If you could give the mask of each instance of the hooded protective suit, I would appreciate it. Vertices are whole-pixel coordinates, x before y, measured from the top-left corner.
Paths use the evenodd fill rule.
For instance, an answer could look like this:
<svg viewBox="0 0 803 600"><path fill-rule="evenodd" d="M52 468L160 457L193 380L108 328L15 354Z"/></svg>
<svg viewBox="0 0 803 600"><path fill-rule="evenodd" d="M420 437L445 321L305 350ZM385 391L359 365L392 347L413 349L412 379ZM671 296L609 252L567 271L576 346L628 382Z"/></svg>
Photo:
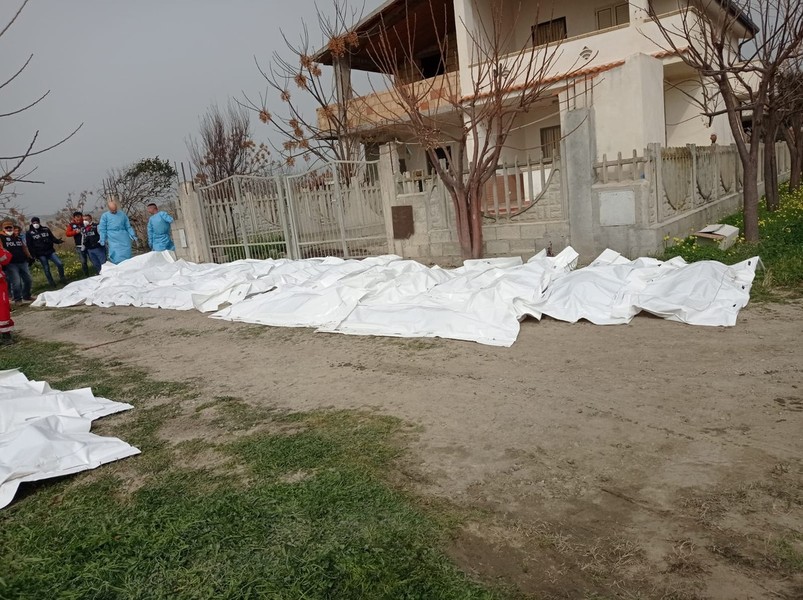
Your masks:
<svg viewBox="0 0 803 600"><path fill-rule="evenodd" d="M100 235L100 246L108 245L108 259L112 264L117 264L132 257L131 242L137 239L134 231L126 214L119 210L114 213L107 211L102 215L98 226L98 232Z"/></svg>
<svg viewBox="0 0 803 600"><path fill-rule="evenodd" d="M148 239L149 245L153 251L175 250L175 246L171 234L171 225L174 219L170 215L163 211L158 211L149 218L148 225Z"/></svg>

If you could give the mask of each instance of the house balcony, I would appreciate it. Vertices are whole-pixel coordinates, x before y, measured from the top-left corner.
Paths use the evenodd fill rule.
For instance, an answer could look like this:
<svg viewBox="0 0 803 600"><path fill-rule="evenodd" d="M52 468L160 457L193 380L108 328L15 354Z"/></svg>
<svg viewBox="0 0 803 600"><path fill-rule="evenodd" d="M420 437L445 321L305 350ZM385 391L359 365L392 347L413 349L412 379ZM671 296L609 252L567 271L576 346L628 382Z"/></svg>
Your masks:
<svg viewBox="0 0 803 600"><path fill-rule="evenodd" d="M392 89L371 94L355 97L349 102L347 114L348 131L357 133L380 128L392 128L393 124L407 120L405 109L399 104L397 93ZM451 106L450 98L458 98L460 93L458 72L454 71L405 85L415 97L420 99L419 108L433 115ZM333 134L337 133L337 105L317 109L317 123L321 133L329 132Z"/></svg>
<svg viewBox="0 0 803 600"><path fill-rule="evenodd" d="M669 61L680 60L666 50L669 46L656 23L647 19L580 34L549 44L533 48L531 53L525 51L524 56L519 51L504 56L500 62L515 73L520 73L520 77L509 84L513 87L525 84L527 75L522 67L522 59L535 64L529 75L540 74L539 65L547 64L541 81L557 84L569 79L593 76L623 64L628 56L641 53ZM659 20L669 31L682 25L682 15L676 12L662 15ZM467 73L476 78L483 70L475 63ZM463 85L464 93L468 94L473 85ZM678 46L685 45L684 41L677 39Z"/></svg>

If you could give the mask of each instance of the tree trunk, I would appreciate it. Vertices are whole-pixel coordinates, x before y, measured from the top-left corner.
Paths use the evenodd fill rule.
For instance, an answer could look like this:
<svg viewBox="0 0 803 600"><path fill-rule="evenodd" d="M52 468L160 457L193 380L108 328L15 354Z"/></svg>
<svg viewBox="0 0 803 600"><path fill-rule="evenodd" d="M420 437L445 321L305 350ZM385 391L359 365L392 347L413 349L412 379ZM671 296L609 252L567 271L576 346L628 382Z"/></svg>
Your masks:
<svg viewBox="0 0 803 600"><path fill-rule="evenodd" d="M472 240L470 222L470 200L466 197L466 193L460 194L453 192L453 199L455 208L458 239L461 249L461 256L464 260L472 258Z"/></svg>
<svg viewBox="0 0 803 600"><path fill-rule="evenodd" d="M777 182L777 163L774 143L769 142L765 142L764 153L764 185L767 210L772 211L776 210L779 206L779 194Z"/></svg>
<svg viewBox="0 0 803 600"><path fill-rule="evenodd" d="M481 196L479 190L474 190L470 198L471 214L471 219L470 224L472 244L471 251L471 258L478 259L483 257L483 239L481 201Z"/></svg>
<svg viewBox="0 0 803 600"><path fill-rule="evenodd" d="M803 125L803 119L796 114L789 117L789 121L783 124L781 130L790 154L790 169L789 190L793 191L800 187L803 174L803 134L801 134L801 128Z"/></svg>
<svg viewBox="0 0 803 600"><path fill-rule="evenodd" d="M801 126L798 122L799 119L795 119L792 126L796 128L794 135L788 128L783 132L790 152L791 162L791 168L789 184L790 191L794 191L800 187L803 176L803 134L801 131Z"/></svg>
<svg viewBox="0 0 803 600"><path fill-rule="evenodd" d="M777 209L779 205L779 196L777 172L777 163L775 143L778 132L778 125L777 120L774 114L770 112L766 122L764 136L764 154L763 158L764 176L764 185L767 210L772 211Z"/></svg>
<svg viewBox="0 0 803 600"><path fill-rule="evenodd" d="M758 220L758 209L759 199L757 175L758 176L757 160L748 160L743 163L743 202L744 224L744 234L746 242L755 243L759 241Z"/></svg>
<svg viewBox="0 0 803 600"><path fill-rule="evenodd" d="M789 186L790 191L793 191L799 188L801 183L801 176L803 172L803 152L799 151L792 151L790 146L791 162L791 168Z"/></svg>

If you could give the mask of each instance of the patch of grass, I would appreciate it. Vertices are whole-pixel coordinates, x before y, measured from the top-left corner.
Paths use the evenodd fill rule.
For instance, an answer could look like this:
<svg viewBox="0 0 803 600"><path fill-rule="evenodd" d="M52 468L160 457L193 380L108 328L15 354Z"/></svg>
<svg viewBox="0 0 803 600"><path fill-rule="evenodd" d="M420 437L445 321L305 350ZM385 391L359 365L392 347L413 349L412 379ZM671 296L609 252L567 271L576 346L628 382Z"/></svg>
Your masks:
<svg viewBox="0 0 803 600"><path fill-rule="evenodd" d="M774 546L773 559L784 571L791 573L803 573L803 539L783 538L776 542Z"/></svg>
<svg viewBox="0 0 803 600"><path fill-rule="evenodd" d="M71 240L65 240L62 248L57 250L57 255L64 265L65 275L68 282L79 280L86 278L82 270L80 261L75 251L74 245ZM33 281L33 294L36 295L42 292L54 289L49 286L44 271L38 260L30 269ZM58 282L58 272L54 265L50 262L51 273L54 279L57 283L57 287L62 287ZM90 276L96 275L90 262L89 266Z"/></svg>
<svg viewBox="0 0 803 600"><path fill-rule="evenodd" d="M726 250L721 250L714 246L698 244L693 235L684 239L675 238L673 246L666 249L661 258L665 260L679 255L689 262L704 260L715 260L728 264L733 264L759 255L767 270L757 276L750 295L755 300L767 300L803 295L803 188L791 192L783 185L780 192L780 209L774 212L767 211L765 201L761 202L759 208L759 221L760 243L748 244L741 236L734 246ZM720 222L736 226L743 232L744 228L743 214L739 212L725 218Z"/></svg>
<svg viewBox="0 0 803 600"><path fill-rule="evenodd" d="M51 381L57 388L91 385L97 394L137 404L136 410L99 421L97 429L140 446L142 455L67 478L26 486L17 501L0 512L0 546L3 550L0 598L30 599L171 598L203 599L296 598L386 598L491 599L502 594L479 586L456 568L442 551L450 531L438 517L422 510L414 498L388 484L386 476L403 450L397 440L404 427L397 419L350 411L294 413L256 409L236 397L218 397L211 403L222 430L241 427L258 418L271 418L276 427L213 445L197 439L172 445L158 437L162 426L178 427L185 412L180 405L196 392L183 383L155 381L137 369L88 360L67 346L24 340L0 354L1 368L22 367L28 376ZM228 457L213 469L204 468L202 457L209 451Z"/></svg>
<svg viewBox="0 0 803 600"><path fill-rule="evenodd" d="M272 411L263 407L257 407L249 404L237 397L223 396L215 398L214 402L208 402L199 406L195 411L200 411L207 408L213 407L217 416L211 421L212 425L222 428L230 432L250 429L271 419Z"/></svg>

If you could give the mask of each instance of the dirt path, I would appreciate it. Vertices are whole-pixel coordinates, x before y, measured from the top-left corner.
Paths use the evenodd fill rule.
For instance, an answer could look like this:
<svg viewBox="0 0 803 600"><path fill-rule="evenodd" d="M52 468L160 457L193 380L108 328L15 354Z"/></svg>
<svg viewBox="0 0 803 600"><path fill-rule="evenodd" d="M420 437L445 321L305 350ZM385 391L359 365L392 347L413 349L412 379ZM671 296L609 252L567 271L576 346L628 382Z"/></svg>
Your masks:
<svg viewBox="0 0 803 600"><path fill-rule="evenodd" d="M492 580L499 578L541 598L625 597L670 598L803 598L803 426L803 305L753 305L743 312L735 328L697 328L641 316L628 326L602 327L585 324L525 321L519 340L510 350L442 340L409 340L317 334L310 330L269 328L216 321L199 314L124 308L30 309L17 317L22 333L39 339L78 342L88 358L110 355L170 380L198 380L210 396L237 396L249 402L302 410L323 407L377 409L421 426L405 471L420 492L480 510L455 542L451 553L464 567Z"/></svg>

